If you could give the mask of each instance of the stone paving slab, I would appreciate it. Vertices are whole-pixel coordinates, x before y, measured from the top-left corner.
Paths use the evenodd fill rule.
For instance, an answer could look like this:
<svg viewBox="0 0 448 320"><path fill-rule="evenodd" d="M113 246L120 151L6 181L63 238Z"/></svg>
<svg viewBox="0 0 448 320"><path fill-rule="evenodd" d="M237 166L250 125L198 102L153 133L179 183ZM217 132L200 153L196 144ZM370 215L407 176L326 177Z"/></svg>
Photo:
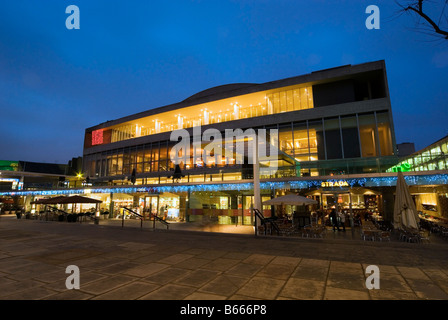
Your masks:
<svg viewBox="0 0 448 320"><path fill-rule="evenodd" d="M321 239L297 239L257 237L246 234L229 234L175 230L163 232L111 226L52 222L22 221L0 217L0 300L259 300L448 300L448 243L442 241L426 244L414 244L394 242L376 243L343 238ZM64 270L69 264L80 267L80 290L68 290L64 284L68 276ZM369 290L366 286L366 267L372 264L377 265L380 271L380 289Z"/></svg>

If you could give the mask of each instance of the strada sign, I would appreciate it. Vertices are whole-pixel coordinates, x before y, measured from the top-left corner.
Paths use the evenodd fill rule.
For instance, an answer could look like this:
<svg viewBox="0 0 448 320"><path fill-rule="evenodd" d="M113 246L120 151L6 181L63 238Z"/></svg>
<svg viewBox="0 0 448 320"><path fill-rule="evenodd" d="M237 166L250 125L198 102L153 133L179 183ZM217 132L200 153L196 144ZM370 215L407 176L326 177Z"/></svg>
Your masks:
<svg viewBox="0 0 448 320"><path fill-rule="evenodd" d="M348 187L349 185L347 181L342 180L340 181L329 181L323 182L321 183L321 187L325 188L326 187Z"/></svg>

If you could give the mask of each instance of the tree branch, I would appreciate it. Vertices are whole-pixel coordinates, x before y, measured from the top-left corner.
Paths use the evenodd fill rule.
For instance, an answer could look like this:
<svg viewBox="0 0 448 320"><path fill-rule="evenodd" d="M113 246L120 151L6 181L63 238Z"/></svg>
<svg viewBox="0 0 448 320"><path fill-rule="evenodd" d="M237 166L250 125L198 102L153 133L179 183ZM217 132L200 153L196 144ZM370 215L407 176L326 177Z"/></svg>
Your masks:
<svg viewBox="0 0 448 320"><path fill-rule="evenodd" d="M404 8L405 11L411 10L418 14L421 17L427 21L432 27L436 33L444 36L444 38L448 40L448 31L443 30L427 15L423 12L423 0L418 0L418 9L411 6Z"/></svg>

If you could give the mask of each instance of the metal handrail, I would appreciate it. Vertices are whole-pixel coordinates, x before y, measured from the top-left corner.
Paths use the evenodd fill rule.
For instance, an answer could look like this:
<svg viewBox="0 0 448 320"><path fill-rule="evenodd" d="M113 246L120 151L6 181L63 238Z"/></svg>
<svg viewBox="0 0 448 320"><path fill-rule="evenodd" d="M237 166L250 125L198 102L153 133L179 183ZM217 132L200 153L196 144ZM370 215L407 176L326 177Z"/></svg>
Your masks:
<svg viewBox="0 0 448 320"><path fill-rule="evenodd" d="M265 225L270 224L272 228L276 231L279 236L280 232L280 229L275 221L271 218L266 218L258 209L254 208L253 210L255 215L255 235L258 235L257 224L257 218L260 219L262 225ZM264 228L265 230L265 235L266 233L266 228Z"/></svg>
<svg viewBox="0 0 448 320"><path fill-rule="evenodd" d="M156 220L160 222L166 226L168 231L169 227L169 223L164 220L156 215L151 213L151 216L154 218L153 223L153 229L155 229L155 224Z"/></svg>
<svg viewBox="0 0 448 320"><path fill-rule="evenodd" d="M157 216L157 215L152 214L150 215L154 218L153 221L154 221L153 225L153 229L155 229L155 224L156 220L160 222L166 226L168 231L169 227L169 223ZM144 216L126 207L123 207L123 209L138 217L141 221L141 229L143 226ZM122 222L122 227L124 227L124 215L123 213Z"/></svg>
<svg viewBox="0 0 448 320"><path fill-rule="evenodd" d="M126 210L132 214L138 217L141 221L141 228L143 227L143 223L144 217L138 213L126 207L123 207L124 210ZM122 218L122 229L124 226L124 216L125 216L123 213Z"/></svg>

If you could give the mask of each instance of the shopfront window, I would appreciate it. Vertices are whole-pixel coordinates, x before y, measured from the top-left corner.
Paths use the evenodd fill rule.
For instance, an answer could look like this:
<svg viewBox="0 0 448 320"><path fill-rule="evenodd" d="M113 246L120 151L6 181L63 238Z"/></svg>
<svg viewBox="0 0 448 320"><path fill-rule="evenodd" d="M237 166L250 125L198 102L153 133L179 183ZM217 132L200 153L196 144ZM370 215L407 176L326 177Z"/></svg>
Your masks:
<svg viewBox="0 0 448 320"><path fill-rule="evenodd" d="M180 197L177 195L169 193L163 193L159 198L159 212L158 216L166 220L179 220L180 216Z"/></svg>

